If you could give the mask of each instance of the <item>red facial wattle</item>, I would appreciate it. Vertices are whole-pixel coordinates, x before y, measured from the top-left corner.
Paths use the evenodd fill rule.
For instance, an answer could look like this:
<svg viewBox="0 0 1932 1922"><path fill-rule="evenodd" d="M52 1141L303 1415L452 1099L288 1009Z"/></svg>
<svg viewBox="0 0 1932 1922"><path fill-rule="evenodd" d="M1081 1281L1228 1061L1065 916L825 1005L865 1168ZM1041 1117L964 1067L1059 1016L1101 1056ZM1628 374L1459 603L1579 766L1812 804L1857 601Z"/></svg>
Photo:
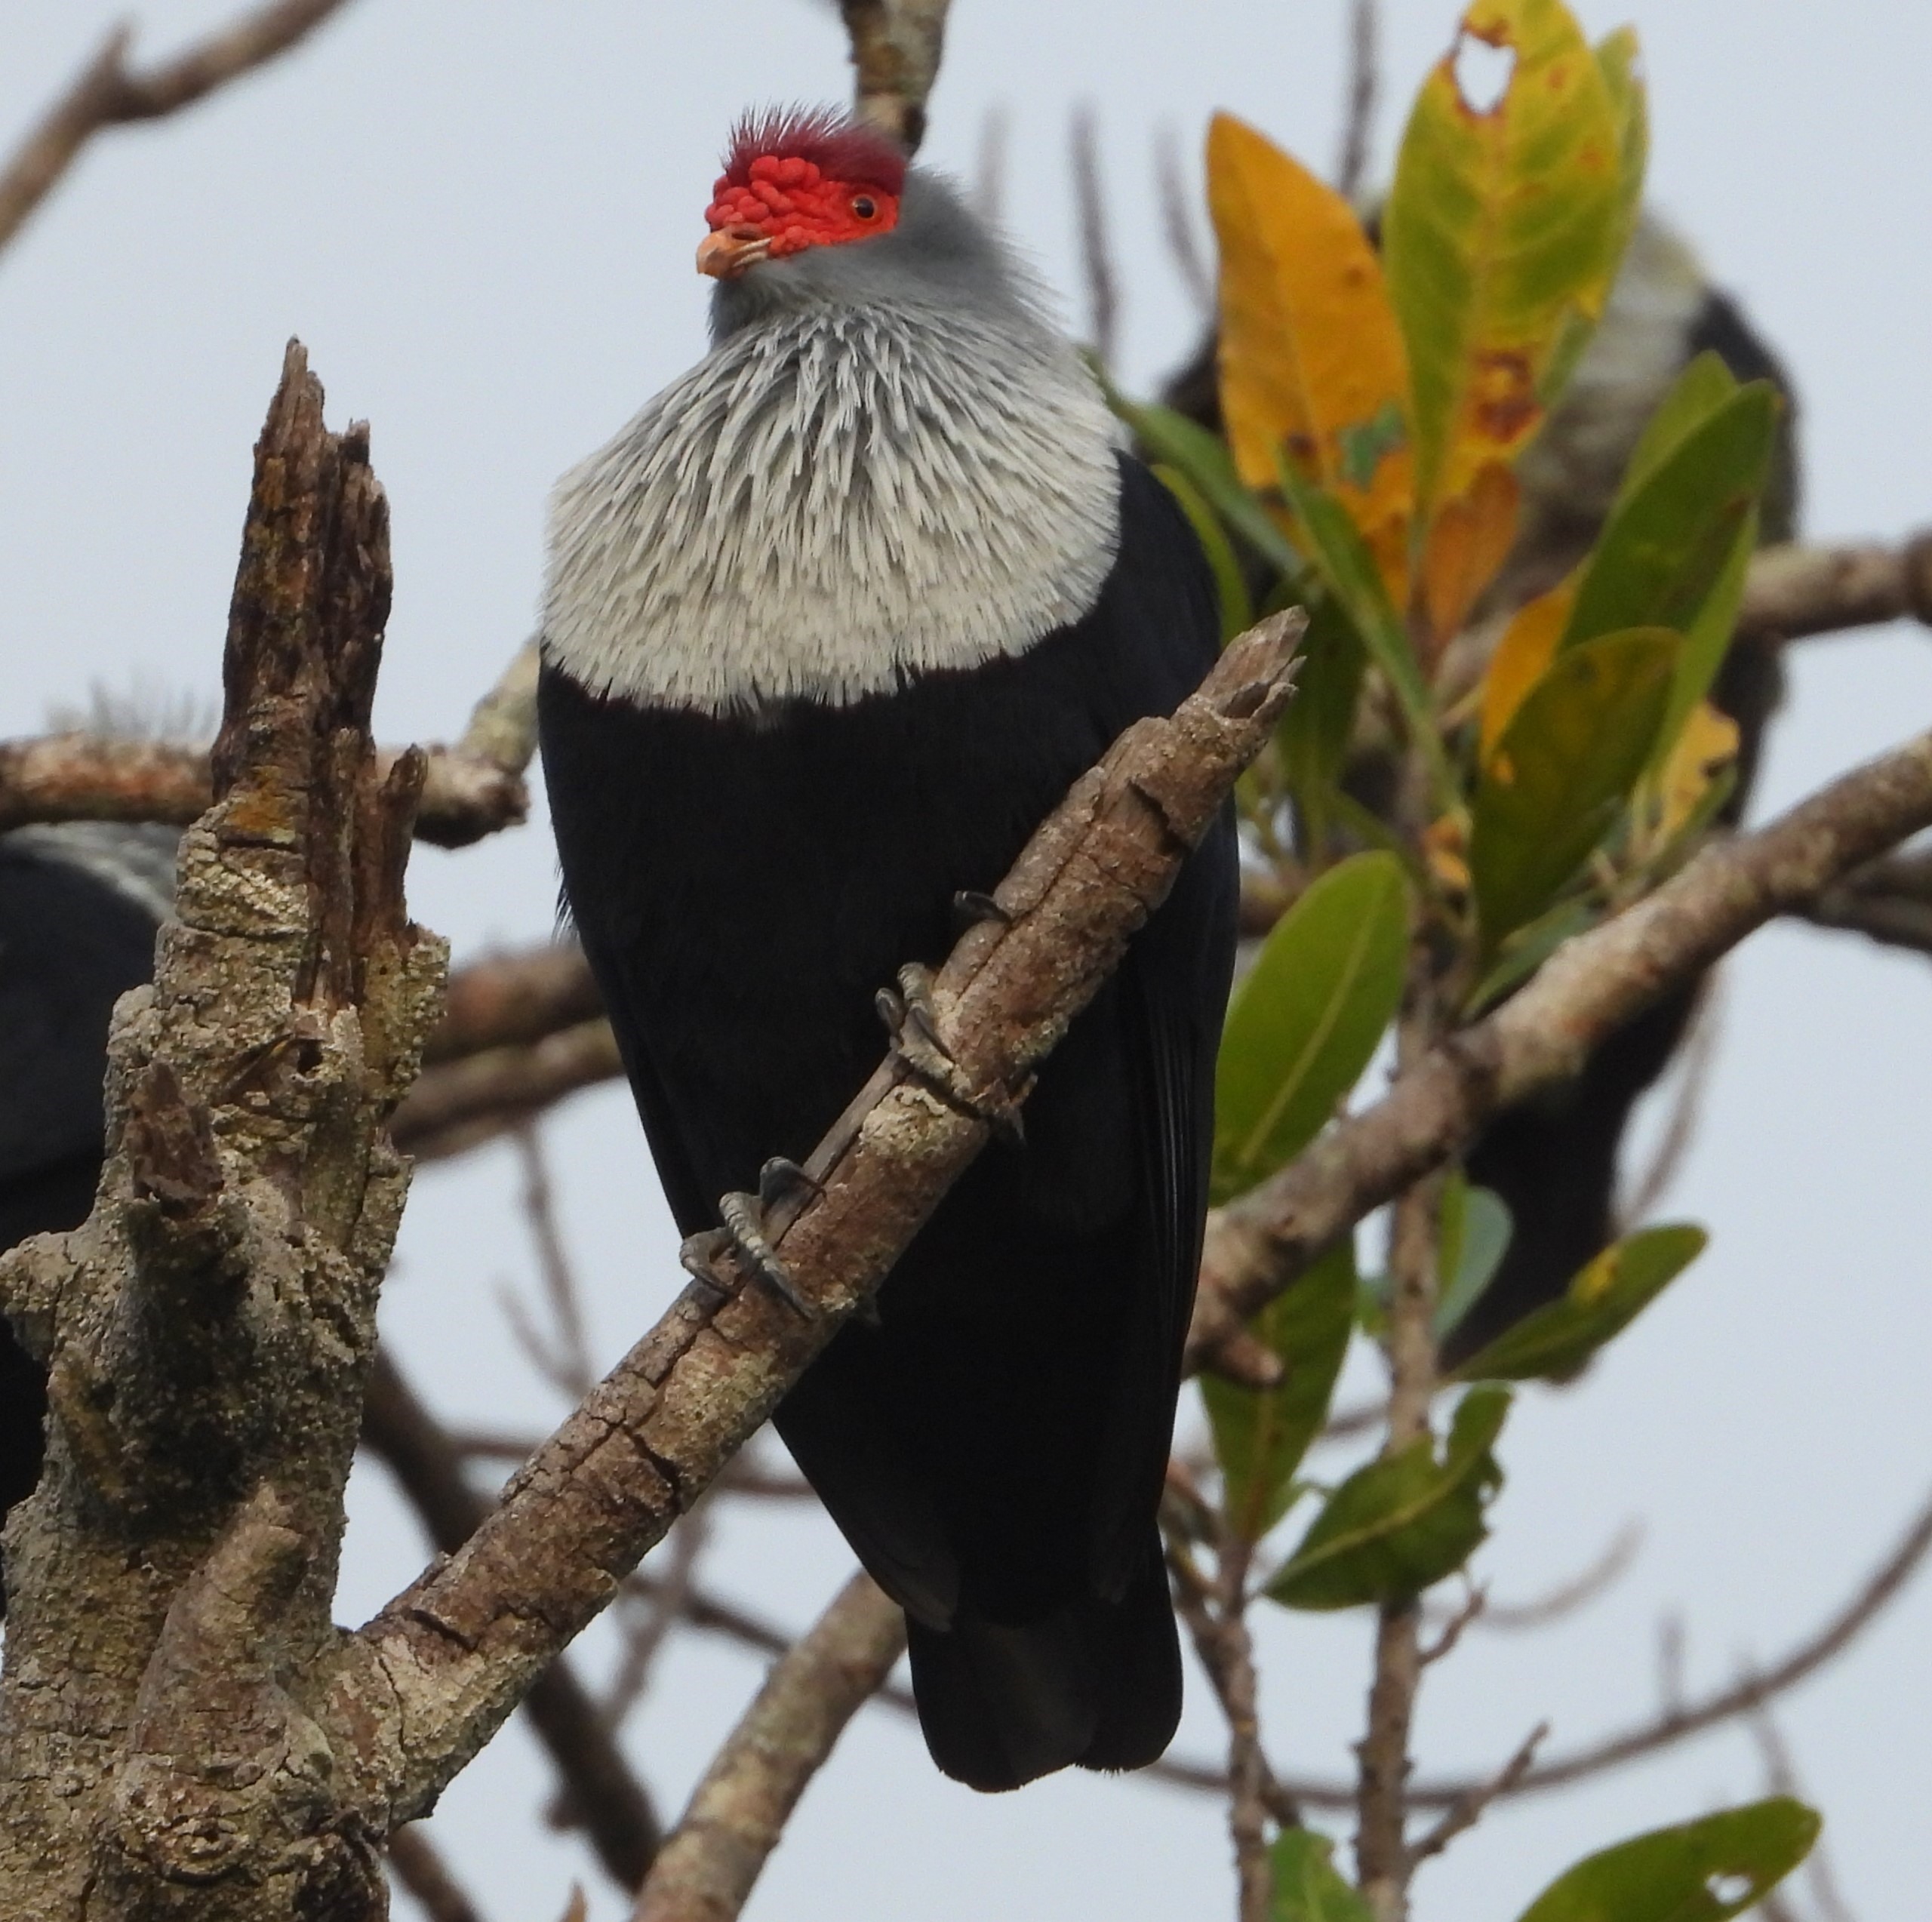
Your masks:
<svg viewBox="0 0 1932 1922"><path fill-rule="evenodd" d="M706 216L711 230L697 251L699 271L719 278L734 278L763 260L783 259L814 246L847 244L889 232L898 221L898 192L871 180L835 178L813 160L795 153L764 152L748 161L739 158L718 180Z"/></svg>

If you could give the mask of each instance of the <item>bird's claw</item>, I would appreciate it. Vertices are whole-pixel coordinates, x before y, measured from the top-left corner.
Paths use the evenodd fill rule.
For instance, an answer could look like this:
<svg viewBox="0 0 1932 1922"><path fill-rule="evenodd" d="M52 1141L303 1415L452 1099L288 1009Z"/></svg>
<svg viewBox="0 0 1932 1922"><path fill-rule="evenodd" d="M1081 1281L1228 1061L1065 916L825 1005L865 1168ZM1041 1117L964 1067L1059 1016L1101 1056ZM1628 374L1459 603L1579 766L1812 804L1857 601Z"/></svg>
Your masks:
<svg viewBox="0 0 1932 1922"><path fill-rule="evenodd" d="M1020 1108L1004 1088L979 1087L969 1081L941 1036L933 1001L931 971L920 964L909 964L900 970L898 993L881 989L878 998L878 1011L891 1035L892 1050L912 1076L958 1110L986 1124L1001 1141L1015 1147L1024 1145Z"/></svg>
<svg viewBox="0 0 1932 1922"><path fill-rule="evenodd" d="M1014 916L992 895L977 890L964 890L955 892L952 899L955 929L962 934L982 923L993 922L1002 926L1010 925Z"/></svg>
<svg viewBox="0 0 1932 1922"><path fill-rule="evenodd" d="M734 1254L743 1265L804 1321L816 1320L818 1310L800 1291L768 1238L764 1212L783 1193L792 1192L801 1180L818 1186L795 1164L775 1158L761 1170L759 1194L730 1192L720 1198L721 1226L687 1238L679 1249L680 1265L705 1287L728 1299L735 1291L720 1278L718 1264L727 1254Z"/></svg>

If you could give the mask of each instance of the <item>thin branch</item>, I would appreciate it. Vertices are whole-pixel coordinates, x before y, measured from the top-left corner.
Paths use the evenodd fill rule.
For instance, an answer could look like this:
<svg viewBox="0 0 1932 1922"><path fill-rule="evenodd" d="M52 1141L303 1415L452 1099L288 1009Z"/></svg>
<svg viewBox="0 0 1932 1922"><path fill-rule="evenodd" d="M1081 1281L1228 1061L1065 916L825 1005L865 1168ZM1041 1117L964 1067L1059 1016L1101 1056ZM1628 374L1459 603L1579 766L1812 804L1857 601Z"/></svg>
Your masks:
<svg viewBox="0 0 1932 1922"><path fill-rule="evenodd" d="M427 1823L416 1822L400 1828L389 1838L388 1857L396 1880L422 1908L429 1922L481 1922L480 1912L450 1871L441 1853L429 1837Z"/></svg>
<svg viewBox="0 0 1932 1922"><path fill-rule="evenodd" d="M0 171L0 248L4 248L65 174L88 140L104 128L171 115L276 57L301 41L343 5L344 0L273 0L159 66L134 72L125 65L131 34L125 26L111 30L97 54L49 109Z"/></svg>
<svg viewBox="0 0 1932 1922"><path fill-rule="evenodd" d="M1709 846L1652 893L1604 924L1565 943L1528 983L1491 1015L1450 1035L1401 1074L1383 1099L1336 1124L1285 1170L1211 1216L1189 1352L1195 1366L1357 1222L1460 1151L1491 1115L1536 1091L1571 1079L1604 1038L1674 986L1694 977L1758 927L1932 823L1932 733L1846 774L1761 830Z"/></svg>
<svg viewBox="0 0 1932 1922"><path fill-rule="evenodd" d="M1874 543L1828 546L1795 543L1762 549L1751 561L1737 629L1740 638L1773 644L1909 618L1932 625L1932 534L1921 534L1896 546Z"/></svg>
<svg viewBox="0 0 1932 1922"><path fill-rule="evenodd" d="M600 1016L552 1034L532 1044L490 1050L428 1069L398 1109L392 1127L396 1144L420 1161L448 1158L474 1148L525 1122L568 1095L620 1076L623 1066L609 1023Z"/></svg>
<svg viewBox="0 0 1932 1922"><path fill-rule="evenodd" d="M1182 162L1177 135L1172 122L1163 122L1156 133L1154 153L1154 171L1163 238L1171 259L1204 321L1212 318L1217 306L1215 278L1199 238L1195 214L1195 202Z"/></svg>
<svg viewBox="0 0 1932 1922"><path fill-rule="evenodd" d="M580 946L572 942L547 943L531 950L488 956L452 970L443 1016L424 1046L425 1066L433 1066L494 1049L535 1042L562 1029L595 1019L603 1012L601 998Z"/></svg>
<svg viewBox="0 0 1932 1922"><path fill-rule="evenodd" d="M577 1401L589 1392L595 1378L579 1288L556 1216L552 1191L537 1131L526 1122L515 1132L524 1175L523 1212L537 1254L539 1269L555 1332L554 1380L570 1399Z"/></svg>
<svg viewBox="0 0 1932 1922"><path fill-rule="evenodd" d="M1768 1704L1760 1700L1751 1715L1752 1730L1766 1765L1767 1785L1772 1794L1806 1800L1791 1754ZM1805 1873L1820 1922L1856 1922L1838 1884L1831 1863L1827 1837L1821 1834L1806 1857Z"/></svg>
<svg viewBox="0 0 1932 1922"><path fill-rule="evenodd" d="M657 1659L672 1631L685 1614L695 1589L697 1568L712 1533L709 1506L703 1504L680 1520L666 1539L664 1573L649 1594L638 1591L642 1606L638 1619L626 1625L624 1653L605 1693L601 1710L607 1724L615 1730L647 1690Z"/></svg>
<svg viewBox="0 0 1932 1922"><path fill-rule="evenodd" d="M1118 345L1119 283L1108 230L1095 112L1090 103L1075 107L1069 127L1069 154L1083 278L1086 291L1088 342L1103 367L1116 364Z"/></svg>
<svg viewBox="0 0 1932 1922"><path fill-rule="evenodd" d="M534 1679L523 1702L525 1714L558 1773L570 1825L583 1827L608 1873L626 1890L638 1887L659 1845L662 1835L648 1793L629 1767L595 1702L561 1656ZM361 1444L388 1466L435 1546L446 1555L458 1551L489 1514L491 1505L469 1486L447 1434L417 1398L386 1348L379 1349L362 1414Z"/></svg>
<svg viewBox="0 0 1932 1922"><path fill-rule="evenodd" d="M1351 0L1349 23L1349 61L1343 132L1336 173L1336 189L1345 199L1358 202L1364 192L1380 84L1378 0Z"/></svg>
<svg viewBox="0 0 1932 1922"><path fill-rule="evenodd" d="M1859 933L1878 943L1932 955L1932 853L1914 853L1874 861L1795 909L1795 914L1819 925Z"/></svg>
<svg viewBox="0 0 1932 1922"><path fill-rule="evenodd" d="M1721 978L1707 978L1698 995L1689 1033L1673 1065L1674 1091L1668 1121L1647 1166L1614 1208L1618 1235L1623 1235L1648 1219L1676 1182L1694 1140L1718 1050L1723 1001Z"/></svg>
<svg viewBox="0 0 1932 1922"><path fill-rule="evenodd" d="M855 72L856 112L899 141L909 153L917 152L926 129L926 103L937 75L949 0L840 0Z"/></svg>
<svg viewBox="0 0 1932 1922"><path fill-rule="evenodd" d="M852 1717L890 1674L906 1646L905 1624L900 1610L863 1572L853 1576L809 1633L776 1664L752 1705L707 1771L637 1899L632 1922L730 1922L739 1914L794 1807Z"/></svg>
<svg viewBox="0 0 1932 1922"><path fill-rule="evenodd" d="M1641 1526L1633 1522L1620 1529L1594 1564L1545 1594L1521 1604L1496 1603L1485 1598L1475 1625L1493 1632L1516 1632L1537 1630L1563 1620L1604 1593L1630 1567L1643 1536Z"/></svg>
<svg viewBox="0 0 1932 1922"><path fill-rule="evenodd" d="M1532 1765L1537 1749L1549 1733L1549 1724L1539 1723L1504 1767L1493 1777L1453 1802L1435 1824L1405 1850L1407 1862L1411 1874L1423 1862L1445 1850L1452 1841L1475 1825L1491 1803L1508 1794L1524 1778Z"/></svg>
<svg viewBox="0 0 1932 1922"><path fill-rule="evenodd" d="M399 1822L426 1805L506 1715L534 1676L611 1599L623 1578L694 1502L884 1275L992 1132L991 1116L1013 1099L1171 887L1180 863L1269 733L1287 695L1289 666L1303 623L1297 614L1271 618L1231 646L1173 718L1136 722L1038 831L993 897L998 912L968 931L928 986L930 1023L964 1095L946 1098L892 1052L808 1161L808 1189L768 1213L768 1235L808 1313L737 1272L691 1287L512 1481L500 1505L448 1562L431 1569L330 1657L331 1737L362 1806ZM380 1719L401 1733L394 1742L371 1742L366 1730Z"/></svg>

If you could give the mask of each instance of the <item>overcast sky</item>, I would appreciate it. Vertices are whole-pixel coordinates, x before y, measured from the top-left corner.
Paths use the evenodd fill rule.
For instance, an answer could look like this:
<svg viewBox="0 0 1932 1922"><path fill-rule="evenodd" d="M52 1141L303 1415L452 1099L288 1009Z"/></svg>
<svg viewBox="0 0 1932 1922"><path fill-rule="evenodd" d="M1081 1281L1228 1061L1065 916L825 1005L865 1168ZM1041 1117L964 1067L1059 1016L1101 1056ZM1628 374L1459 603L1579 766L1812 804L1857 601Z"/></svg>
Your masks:
<svg viewBox="0 0 1932 1922"><path fill-rule="evenodd" d="M254 435L290 334L306 341L336 423L367 417L393 509L398 586L378 715L386 740L447 738L531 624L548 485L702 350L704 291L691 261L726 126L747 103L843 98L848 81L835 14L806 0L360 0L290 61L179 121L100 140L0 264L0 734L26 733L95 682L214 696ZM1711 1226L1712 1252L1579 1389L1524 1395L1501 1448L1510 1479L1477 1569L1502 1601L1535 1595L1589 1564L1626 1521L1644 1527L1635 1566L1588 1614L1534 1637L1476 1633L1428 1681L1420 1735L1426 1769L1492 1769L1545 1717L1559 1750L1653 1709L1660 1619L1681 1618L1694 1691L1781 1655L1854 1586L1920 1499L1928 1468L1925 1075L1932 998L1924 965L1803 929L1761 936L1726 971L1721 1042L1699 1142L1664 1210ZM1654 192L1787 358L1802 393L1810 530L1890 537L1932 517L1932 392L1924 367L1932 208L1932 9L1886 0L1589 2L1592 35L1635 17L1653 86ZM1073 286L1065 127L1073 102L1097 106L1126 296L1124 376L1143 388L1187 348L1195 320L1158 241L1150 146L1170 126L1195 170L1206 115L1230 107L1325 169L1337 144L1340 0L1118 0L1106 8L958 0L928 156L969 173L989 109L1009 115L1006 214L1051 281ZM939 1779L909 1726L876 1709L862 1715L806 1802L747 1912L755 1919L1169 1922L1230 1912L1220 1807L1159 1788L1068 1776L989 1801ZM1869 1922L1921 1912L1932 1585L1921 1584L1781 1717L1854 1908ZM510 1157L493 1150L420 1179L384 1321L439 1410L497 1426L556 1414L506 1339L494 1291L528 1278ZM1495 1813L1418 1882L1422 1922L1505 1922L1574 1856L1626 1834L1761 1793L1758 1752L1734 1731L1581 1789ZM608 1089L574 1102L549 1130L569 1232L614 1358L675 1289L673 1238L624 1096ZM1770 812L1932 713L1932 639L1902 629L1804 647L1756 801ZM451 1791L438 1825L495 1922L554 1916L580 1874L600 1918L620 1911L580 1848L531 1820L545 1779L514 1730ZM1263 1624L1264 1727L1283 1767L1340 1773L1359 1724L1367 1668L1359 1621L1272 1614ZM466 854L420 853L410 874L413 908L467 954L546 934L555 874L542 822ZM629 1742L669 1816L757 1680L750 1659L686 1638ZM705 1579L774 1616L802 1625L844 1577L850 1557L823 1521L757 1516L728 1527ZM0 131L25 126L127 0L14 0L0 14ZM421 1542L378 1476L358 1476L340 1617L360 1620L419 1565ZM1388 7L1383 165L1417 81L1453 30L1451 0ZM227 16L217 0L146 0L140 45L158 51ZM1180 1748L1217 1751L1218 1717L1195 1686Z"/></svg>

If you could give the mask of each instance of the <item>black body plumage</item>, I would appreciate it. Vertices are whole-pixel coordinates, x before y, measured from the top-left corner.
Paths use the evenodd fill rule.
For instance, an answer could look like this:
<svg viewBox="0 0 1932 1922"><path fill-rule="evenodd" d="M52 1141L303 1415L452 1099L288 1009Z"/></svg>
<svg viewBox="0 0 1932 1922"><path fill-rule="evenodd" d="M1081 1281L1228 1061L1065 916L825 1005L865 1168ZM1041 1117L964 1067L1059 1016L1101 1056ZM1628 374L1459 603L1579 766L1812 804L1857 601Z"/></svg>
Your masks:
<svg viewBox="0 0 1932 1922"><path fill-rule="evenodd" d="M64 1232L80 1225L91 1207L104 1150L103 1090L109 1022L118 997L150 979L160 906L152 871L171 860L172 835L165 830L94 828L80 832L32 830L0 838L0 1250L38 1233ZM45 1407L44 1370L0 1318L0 1518L32 1490L40 1474Z"/></svg>
<svg viewBox="0 0 1932 1922"><path fill-rule="evenodd" d="M1155 1524L1204 1209L1214 1059L1233 955L1237 882L1232 818L1217 826L1109 984L1047 1063L1026 1107L1025 1147L990 1146L934 1214L881 1290L876 1318L844 1328L782 1404L776 1425L864 1564L908 1611L915 1685L929 1746L946 1772L983 1789L1007 1788L1065 1764L1131 1768L1161 1753L1179 1716L1181 1668ZM1135 462L1121 460L1118 557L1091 611L1025 649L970 668L903 673L896 690L836 705L796 700L737 718L592 695L551 661L540 690L543 755L569 904L608 1004L672 1212L687 1235L715 1225L721 1194L753 1187L768 1156L804 1158L878 1062L885 1044L873 999L905 961L940 962L955 938L955 894L991 889L1070 784L1132 720L1174 709L1211 664L1219 639L1211 585L1194 537L1163 487Z"/></svg>

